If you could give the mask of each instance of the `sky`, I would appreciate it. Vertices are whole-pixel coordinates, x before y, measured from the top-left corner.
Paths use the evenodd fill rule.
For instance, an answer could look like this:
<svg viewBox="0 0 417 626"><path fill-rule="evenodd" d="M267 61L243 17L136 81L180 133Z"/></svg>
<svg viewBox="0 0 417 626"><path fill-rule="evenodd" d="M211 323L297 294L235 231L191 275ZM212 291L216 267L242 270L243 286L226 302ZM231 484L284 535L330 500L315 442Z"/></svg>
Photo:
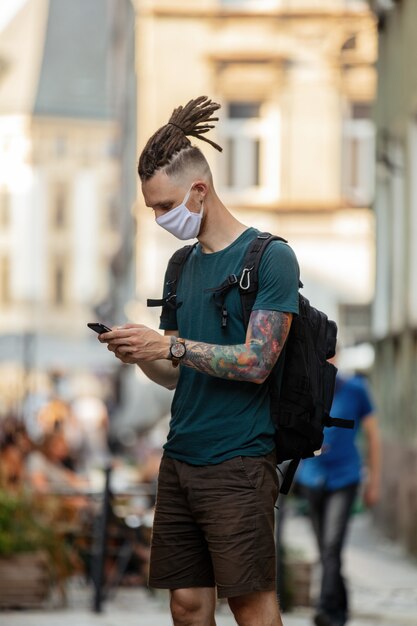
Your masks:
<svg viewBox="0 0 417 626"><path fill-rule="evenodd" d="M5 28L10 21L19 10L28 0L0 0L0 32Z"/></svg>

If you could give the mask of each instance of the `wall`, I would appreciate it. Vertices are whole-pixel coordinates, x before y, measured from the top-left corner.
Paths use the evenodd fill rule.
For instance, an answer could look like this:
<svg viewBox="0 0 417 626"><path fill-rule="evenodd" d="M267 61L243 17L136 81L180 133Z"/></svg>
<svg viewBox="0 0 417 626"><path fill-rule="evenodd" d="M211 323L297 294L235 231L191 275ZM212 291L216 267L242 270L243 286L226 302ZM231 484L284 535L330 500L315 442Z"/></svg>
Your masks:
<svg viewBox="0 0 417 626"><path fill-rule="evenodd" d="M417 325L416 310L417 265L416 261L417 211L416 181L417 171L416 121L417 107L417 78L412 60L417 57L417 42L415 36L415 26L417 22L417 4L411 0L405 0L395 8L385 13L380 22L377 101L374 109L378 135L377 148L377 194L375 203L377 220L377 275L373 325L376 349L374 378L384 442L383 465L385 494L379 510L379 518L393 536L400 537L411 550L417 553L416 501L417 483L416 463L417 453L417 388L415 376L417 361Z"/></svg>

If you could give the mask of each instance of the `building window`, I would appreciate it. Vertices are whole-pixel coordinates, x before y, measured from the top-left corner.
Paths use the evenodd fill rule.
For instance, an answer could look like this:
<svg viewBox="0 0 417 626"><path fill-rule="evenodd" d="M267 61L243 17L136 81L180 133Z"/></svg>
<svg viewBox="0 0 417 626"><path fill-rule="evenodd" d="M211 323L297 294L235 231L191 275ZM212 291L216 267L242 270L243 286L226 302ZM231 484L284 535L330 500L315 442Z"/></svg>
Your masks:
<svg viewBox="0 0 417 626"><path fill-rule="evenodd" d="M350 104L348 117L343 121L342 188L343 196L350 205L363 207L368 206L372 203L374 195L374 185L375 133L374 124L371 118L371 107L369 103L355 102Z"/></svg>
<svg viewBox="0 0 417 626"><path fill-rule="evenodd" d="M260 116L261 103L257 102L230 102L228 106L228 117L231 119L241 119L245 120L250 119L258 119Z"/></svg>
<svg viewBox="0 0 417 626"><path fill-rule="evenodd" d="M261 165L261 155L263 136L260 112L262 107L260 102L236 102L229 102L226 107L227 117L223 128L225 159L224 184L227 188L239 191L249 188L258 187L262 184Z"/></svg>
<svg viewBox="0 0 417 626"><path fill-rule="evenodd" d="M7 228L10 224L10 195L5 191L0 193L0 228Z"/></svg>
<svg viewBox="0 0 417 626"><path fill-rule="evenodd" d="M371 305L367 304L341 304L339 307L339 322L346 344L353 344L361 342L368 341L371 333L371 316L372 312Z"/></svg>
<svg viewBox="0 0 417 626"><path fill-rule="evenodd" d="M10 289L10 261L8 257L2 257L0 260L0 301L2 304L6 304L10 303L11 298Z"/></svg>
<svg viewBox="0 0 417 626"><path fill-rule="evenodd" d="M53 211L52 224L55 229L61 229L65 228L68 224L68 191L67 186L61 183L56 187L54 195L52 211Z"/></svg>
<svg viewBox="0 0 417 626"><path fill-rule="evenodd" d="M65 304L66 300L66 286L67 276L66 265L63 259L57 257L52 265L52 300L54 305L59 306Z"/></svg>

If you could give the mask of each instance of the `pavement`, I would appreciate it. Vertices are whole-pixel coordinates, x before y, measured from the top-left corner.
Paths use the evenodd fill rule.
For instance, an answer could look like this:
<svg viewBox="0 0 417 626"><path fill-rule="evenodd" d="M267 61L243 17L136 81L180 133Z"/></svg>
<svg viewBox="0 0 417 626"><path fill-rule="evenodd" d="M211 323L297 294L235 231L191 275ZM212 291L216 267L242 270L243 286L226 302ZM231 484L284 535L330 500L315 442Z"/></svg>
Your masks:
<svg viewBox="0 0 417 626"><path fill-rule="evenodd" d="M361 514L354 517L345 557L345 572L351 591L352 617L349 626L417 626L417 563L406 556L400 546L390 542L376 530L369 515ZM77 578L68 587L68 608L56 608L56 599L52 598L49 606L43 610L0 611L0 626L173 626L169 613L167 593L159 592L153 596L143 589L118 588L114 597L105 602L102 614L94 614L91 610L92 590ZM314 542L307 518L288 512L284 526L284 539L287 549L298 555L304 560L315 562L317 556ZM283 615L284 626L311 626L312 609L305 608ZM226 605L220 604L216 618L217 626L234 626L235 622ZM317 568L312 587L317 587Z"/></svg>

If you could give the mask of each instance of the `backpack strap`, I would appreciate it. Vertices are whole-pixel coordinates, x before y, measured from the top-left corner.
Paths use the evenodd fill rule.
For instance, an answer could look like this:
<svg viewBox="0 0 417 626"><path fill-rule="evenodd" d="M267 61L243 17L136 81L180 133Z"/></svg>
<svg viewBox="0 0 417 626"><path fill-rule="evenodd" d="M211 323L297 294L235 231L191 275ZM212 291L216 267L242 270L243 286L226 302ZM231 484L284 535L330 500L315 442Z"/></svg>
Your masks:
<svg viewBox="0 0 417 626"><path fill-rule="evenodd" d="M347 429L353 429L355 424L354 420L349 419L337 418L332 417L329 415L325 418L324 422L324 426L329 427L333 427L331 426Z"/></svg>
<svg viewBox="0 0 417 626"><path fill-rule="evenodd" d="M234 274L229 275L218 287L206 289L204 291L213 293L216 305L221 311L221 327L226 329L228 318L228 312L225 304L225 300L228 292L233 288L238 287L240 292L244 325L248 326L250 316L258 289L258 271L261 261L263 253L271 241L276 240L286 242L288 241L281 237L265 232L257 235L249 244L244 258L242 271L239 277Z"/></svg>
<svg viewBox="0 0 417 626"><path fill-rule="evenodd" d="M257 237L250 243L245 256L243 267L239 282L239 288L242 305L243 316L245 327L248 326L249 320L256 297L258 289L258 273L263 253L271 242L275 240L289 243L284 238L272 235L266 231L257 235Z"/></svg>
<svg viewBox="0 0 417 626"><path fill-rule="evenodd" d="M214 299L217 306L221 311L222 317L221 322L221 326L223 329L226 328L228 319L228 313L227 309L225 305L225 301L227 293L233 288L237 286L239 282L239 278L234 274L230 274L218 287L205 289L205 292L212 293L214 294Z"/></svg>
<svg viewBox="0 0 417 626"><path fill-rule="evenodd" d="M287 465L284 472L283 476L283 480L280 487L280 494L288 495L288 494L295 475L300 462L300 458L295 458L290 461Z"/></svg>
<svg viewBox="0 0 417 626"><path fill-rule="evenodd" d="M169 311L176 310L183 304L181 302L177 302L176 295L177 286L185 263L197 244L197 243L185 246L176 251L169 260L165 276L166 280L165 285L167 288L167 295L160 299L147 299L147 307L155 307L162 306L161 322L165 319L169 319Z"/></svg>

